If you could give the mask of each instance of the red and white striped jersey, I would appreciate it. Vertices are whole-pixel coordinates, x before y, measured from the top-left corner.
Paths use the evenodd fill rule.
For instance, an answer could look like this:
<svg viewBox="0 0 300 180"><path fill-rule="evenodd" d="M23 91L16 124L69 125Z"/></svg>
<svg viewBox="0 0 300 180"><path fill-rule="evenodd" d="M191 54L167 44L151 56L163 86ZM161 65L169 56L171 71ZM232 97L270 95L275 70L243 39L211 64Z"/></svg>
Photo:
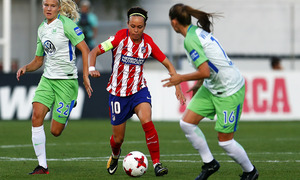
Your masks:
<svg viewBox="0 0 300 180"><path fill-rule="evenodd" d="M116 35L109 38L112 46L113 59L112 64L112 72L107 87L107 91L113 95L122 97L129 96L137 92L143 88L147 86L146 81L143 75L143 68L145 60L150 56L151 56L161 62L166 58L166 57L154 42L150 36L144 33L143 33L142 37L142 41L138 44L134 43L129 36L129 32L128 29L122 29L117 32ZM105 52L104 49L103 44L99 44L98 46L102 53Z"/></svg>

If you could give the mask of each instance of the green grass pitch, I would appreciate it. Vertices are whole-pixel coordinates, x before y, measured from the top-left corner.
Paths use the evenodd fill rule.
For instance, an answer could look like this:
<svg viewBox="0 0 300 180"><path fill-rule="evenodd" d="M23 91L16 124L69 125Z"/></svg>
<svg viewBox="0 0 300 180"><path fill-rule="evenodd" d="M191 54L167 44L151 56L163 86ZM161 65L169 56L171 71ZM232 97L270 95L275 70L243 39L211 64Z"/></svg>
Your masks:
<svg viewBox="0 0 300 180"><path fill-rule="evenodd" d="M50 179L61 180L73 179L99 179L103 180L108 179L133 179L124 173L121 161L128 152L135 150L141 151L148 157L149 165L147 173L138 179L155 179L186 180L193 179L200 173L202 164L200 157L185 137L179 126L179 122L154 122L159 135L161 156L161 162L169 168L169 174L162 177L155 177L153 167L145 141L144 133L139 122L128 121L125 138L122 148L122 154L117 172L113 175L109 175L106 170L106 162L111 152L109 143L109 139L111 135L111 126L109 120L71 120L65 130L60 137L55 137L50 134L50 121L45 121L45 129L47 141L46 147L49 171L50 175L27 175L37 166L37 161L31 143L31 121L0 121L0 179ZM241 121L239 130L235 134L235 138L246 150L250 159L259 171L260 175L259 179L272 180L291 180L300 179L300 121L276 122L245 122ZM218 172L212 175L209 179L214 180L230 180L239 179L239 175L242 171L239 165L232 161L218 145L217 138L217 134L214 128L214 123L210 122L201 122L199 125L206 137L211 150L215 158L220 162L221 166Z"/></svg>

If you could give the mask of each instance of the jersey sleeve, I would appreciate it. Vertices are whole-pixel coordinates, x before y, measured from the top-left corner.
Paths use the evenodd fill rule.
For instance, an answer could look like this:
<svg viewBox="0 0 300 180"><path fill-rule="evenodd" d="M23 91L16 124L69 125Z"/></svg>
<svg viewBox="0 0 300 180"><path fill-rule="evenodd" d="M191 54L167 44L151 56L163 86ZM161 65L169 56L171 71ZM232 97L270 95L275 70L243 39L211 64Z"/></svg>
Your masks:
<svg viewBox="0 0 300 180"><path fill-rule="evenodd" d="M61 17L62 19L64 30L66 36L71 42L73 46L75 46L79 43L84 40L84 35L80 28L70 19L66 17Z"/></svg>
<svg viewBox="0 0 300 180"><path fill-rule="evenodd" d="M43 23L39 26L38 30L37 41L37 46L35 55L38 56L44 56L45 55L44 50L44 48L41 41L39 37L39 33L40 29L43 25Z"/></svg>
<svg viewBox="0 0 300 180"><path fill-rule="evenodd" d="M98 45L99 50L100 48L101 53L104 53L118 46L123 36L121 35L124 35L125 32L126 34L125 30L121 30L117 32L115 36L109 36L111 37L107 40Z"/></svg>
<svg viewBox="0 0 300 180"><path fill-rule="evenodd" d="M44 56L44 49L42 45L42 43L39 37L38 36L37 43L36 54L35 52L36 56Z"/></svg>
<svg viewBox="0 0 300 180"><path fill-rule="evenodd" d="M152 48L152 51L151 56L156 59L160 62L163 62L161 61L165 60L166 56L154 42L150 36L147 36L151 39L150 40L149 42L152 44L150 44Z"/></svg>
<svg viewBox="0 0 300 180"><path fill-rule="evenodd" d="M184 47L186 50L195 67L197 68L203 63L208 60L203 49L203 47L201 43L198 39L198 37L189 36L184 40ZM196 36L196 34L194 35Z"/></svg>

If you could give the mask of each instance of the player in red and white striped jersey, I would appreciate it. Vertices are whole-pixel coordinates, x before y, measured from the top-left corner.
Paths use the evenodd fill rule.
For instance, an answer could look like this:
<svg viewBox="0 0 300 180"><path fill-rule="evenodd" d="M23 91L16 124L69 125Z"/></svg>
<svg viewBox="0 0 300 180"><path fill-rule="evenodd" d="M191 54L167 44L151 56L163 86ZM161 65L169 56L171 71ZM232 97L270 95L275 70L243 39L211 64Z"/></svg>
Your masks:
<svg viewBox="0 0 300 180"><path fill-rule="evenodd" d="M113 50L112 49L113 56L113 68L112 72L111 77L108 84L107 89L113 95L122 97L131 95L137 92L146 86L146 81L143 75L143 67L145 61L150 55L162 63L166 58L166 57L157 46L149 35L145 34L142 35L141 43L136 43L130 38L129 33L129 29L122 29L116 33L116 35L111 37L106 43L112 44ZM101 53L105 53L105 47L103 43L98 46Z"/></svg>
<svg viewBox="0 0 300 180"><path fill-rule="evenodd" d="M95 69L96 57L110 50L113 52L112 71L107 87L107 90L110 94L109 100L111 121L113 132L110 141L112 153L107 165L108 174L114 174L118 166L118 161L121 151L121 146L123 142L125 133L126 121L135 113L139 118L145 133L146 141L153 164L156 176L162 176L168 173L168 169L162 166L160 159L159 142L157 133L151 118L151 96L148 90L146 82L143 73L143 67L146 60L150 56L156 59L164 65L168 70L170 74L176 74L175 68L154 42L150 36L144 33L147 19L147 11L139 7L130 8L127 14L128 20L128 29L119 30L115 35L110 37L107 41L101 43L90 52L89 57L90 66L89 69L91 77L100 77L100 72ZM181 103L185 103L185 99L181 90L180 86L176 86L176 97Z"/></svg>

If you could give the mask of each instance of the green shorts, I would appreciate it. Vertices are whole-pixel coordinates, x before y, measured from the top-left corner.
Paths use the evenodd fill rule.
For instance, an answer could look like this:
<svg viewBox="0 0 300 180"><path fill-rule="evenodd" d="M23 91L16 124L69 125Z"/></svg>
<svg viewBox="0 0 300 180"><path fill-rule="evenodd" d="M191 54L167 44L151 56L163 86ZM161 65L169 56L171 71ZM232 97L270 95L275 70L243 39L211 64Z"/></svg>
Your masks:
<svg viewBox="0 0 300 180"><path fill-rule="evenodd" d="M32 102L38 102L47 106L50 110L53 105L52 118L53 119L58 122L64 124L66 123L72 110L77 99L78 93L78 83L77 79L49 79L42 76L37 88L35 92L35 95Z"/></svg>
<svg viewBox="0 0 300 180"><path fill-rule="evenodd" d="M238 128L238 124L241 116L243 105L245 94L245 85L238 91L234 94L230 96L226 97L220 97L214 96L206 87L202 86L193 97L187 108L192 111L202 116L210 119L214 119L214 116L217 115L217 119L215 127L216 131L224 133L228 133L235 132Z"/></svg>

